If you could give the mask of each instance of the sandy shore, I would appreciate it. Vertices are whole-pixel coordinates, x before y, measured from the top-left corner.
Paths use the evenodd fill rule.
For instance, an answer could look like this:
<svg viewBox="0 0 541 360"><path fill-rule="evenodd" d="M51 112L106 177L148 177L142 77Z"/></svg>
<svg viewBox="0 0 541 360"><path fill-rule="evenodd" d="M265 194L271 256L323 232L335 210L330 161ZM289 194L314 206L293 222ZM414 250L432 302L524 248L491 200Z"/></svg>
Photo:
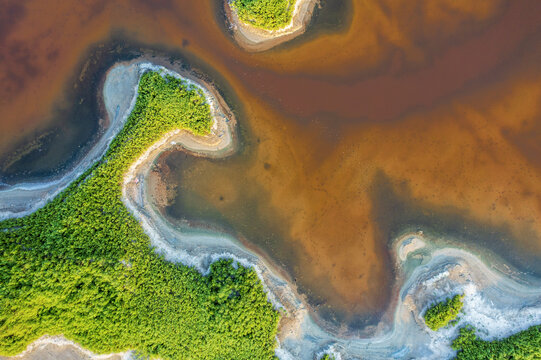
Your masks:
<svg viewBox="0 0 541 360"><path fill-rule="evenodd" d="M68 340L61 336L43 336L28 346L24 352L14 357L0 357L0 360L6 360L10 359L17 360L127 360L132 358L131 352L115 354L99 355L91 352L81 347L77 344Z"/></svg>
<svg viewBox="0 0 541 360"><path fill-rule="evenodd" d="M507 335L541 322L541 281L494 263L489 266L481 259L466 251L455 248L419 233L405 235L396 240L391 248L397 275L393 301L381 324L373 329L373 336L366 338L340 336L331 330L322 328L313 318L305 301L277 268L231 236L221 235L204 230L182 228L171 223L161 215L154 205L148 181L156 160L163 151L182 150L202 156L223 157L232 154L236 148L236 121L217 91L193 74L183 73L179 66L166 64L163 60L153 59L154 65L142 59L118 65L109 71L104 86L104 101L109 117L122 124L130 113L137 95L137 83L142 73L149 69L160 69L174 76L183 77L202 89L210 105L214 121L211 133L206 136L195 136L185 131L172 131L150 147L130 168L125 176L123 186L123 201L150 237L155 251L164 255L167 260L195 267L203 273L207 273L211 263L221 258L232 258L243 265L253 267L262 281L270 301L283 313L278 335L279 345L276 353L280 359L313 359L316 354L326 350L336 354L337 359L363 358L378 359L442 359L451 358L450 341L457 333L458 326L434 333L425 326L421 316L430 304L457 293L465 293L464 313L459 324L469 323L482 330L485 338L490 339ZM89 353L60 337L54 337L52 342L43 338L30 345L28 350L17 358L46 358L53 353L56 358L113 358L130 354L114 354L103 357ZM155 63L167 65L167 69Z"/></svg>
<svg viewBox="0 0 541 360"><path fill-rule="evenodd" d="M292 15L291 21L286 27L276 30L266 30L254 27L240 20L235 12L231 7L228 0L224 0L224 9L235 39L240 46L245 50L254 52L267 50L282 43L290 40L304 33L311 19L315 7L319 0L297 0Z"/></svg>

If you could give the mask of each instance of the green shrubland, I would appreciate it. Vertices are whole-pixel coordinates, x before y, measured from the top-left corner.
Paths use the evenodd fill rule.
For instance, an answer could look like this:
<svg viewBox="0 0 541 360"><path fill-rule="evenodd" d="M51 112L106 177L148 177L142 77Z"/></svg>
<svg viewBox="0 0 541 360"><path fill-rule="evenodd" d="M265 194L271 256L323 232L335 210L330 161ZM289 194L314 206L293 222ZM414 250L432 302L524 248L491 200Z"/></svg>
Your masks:
<svg viewBox="0 0 541 360"><path fill-rule="evenodd" d="M295 3L296 0L231 0L230 2L231 6L236 12L240 20L255 27L270 30L275 30L286 26L290 23Z"/></svg>
<svg viewBox="0 0 541 360"><path fill-rule="evenodd" d="M22 351L31 342L45 334L61 334L95 352L106 353L135 349L140 355L168 359L272 359L274 354L278 315L267 299L261 283L252 269L233 265L231 261L222 260L213 264L209 275L203 276L193 268L168 262L152 250L149 238L121 201L121 187L123 176L131 164L153 143L165 133L176 128L188 129L197 134L208 134L211 124L210 110L201 92L170 76L162 77L158 72L147 72L141 78L138 97L134 109L121 132L113 141L105 156L44 207L29 216L0 222L0 354L12 355Z"/></svg>
<svg viewBox="0 0 541 360"><path fill-rule="evenodd" d="M327 353L325 354L321 357L320 356L319 360L335 360L335 357L332 355Z"/></svg>
<svg viewBox="0 0 541 360"><path fill-rule="evenodd" d="M455 295L453 298L449 298L445 301L438 303L430 307L426 312L424 316L424 320L427 325L431 330L436 331L442 327L447 326L451 321L455 320L457 316L461 310L463 306L462 298L465 296L461 295Z"/></svg>
<svg viewBox="0 0 541 360"><path fill-rule="evenodd" d="M485 341L476 336L474 328L468 326L460 329L459 336L453 341L452 345L453 349L457 351L456 359L465 360L483 360L487 359L496 360L505 360L509 359L518 360L526 360L541 359L541 325L533 326L526 330L500 340L489 341Z"/></svg>

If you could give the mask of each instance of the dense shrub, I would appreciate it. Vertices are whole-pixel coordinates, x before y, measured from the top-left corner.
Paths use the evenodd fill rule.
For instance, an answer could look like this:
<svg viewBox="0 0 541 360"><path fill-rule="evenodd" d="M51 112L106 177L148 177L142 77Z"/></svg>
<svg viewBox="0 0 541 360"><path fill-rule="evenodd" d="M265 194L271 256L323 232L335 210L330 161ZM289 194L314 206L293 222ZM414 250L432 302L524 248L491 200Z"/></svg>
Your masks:
<svg viewBox="0 0 541 360"><path fill-rule="evenodd" d="M456 359L465 360L482 360L486 359L499 360L509 359L520 360L526 360L541 359L541 326L533 326L528 329L501 340L485 341L477 337L473 328L469 326L460 329L459 336L453 341L452 346L457 352Z"/></svg>
<svg viewBox="0 0 541 360"><path fill-rule="evenodd" d="M424 316L424 320L428 327L434 331L436 331L442 327L447 326L451 321L455 320L463 306L463 295L455 295L454 297L450 298L445 301L438 303L430 307L426 312Z"/></svg>
<svg viewBox="0 0 541 360"><path fill-rule="evenodd" d="M321 358L320 356L319 360L335 360L335 357L333 355L326 353L328 354L324 354Z"/></svg>
<svg viewBox="0 0 541 360"><path fill-rule="evenodd" d="M240 20L255 27L271 30L279 29L286 26L290 23L295 3L296 0L231 0L230 5L236 12Z"/></svg>
<svg viewBox="0 0 541 360"><path fill-rule="evenodd" d="M145 150L165 133L176 128L188 129L197 134L208 134L211 124L210 110L201 92L170 76L162 77L158 72L147 72L141 78L136 105L125 126L112 143L105 156L48 204L29 216L0 222L0 354L11 355L21 352L31 342L45 334L61 334L96 352L105 353L136 349L141 355L169 359L272 359L274 354L278 315L269 302L254 271L225 260L214 263L208 276L203 276L193 268L168 262L152 250L149 238L121 201L121 185L125 171Z"/></svg>

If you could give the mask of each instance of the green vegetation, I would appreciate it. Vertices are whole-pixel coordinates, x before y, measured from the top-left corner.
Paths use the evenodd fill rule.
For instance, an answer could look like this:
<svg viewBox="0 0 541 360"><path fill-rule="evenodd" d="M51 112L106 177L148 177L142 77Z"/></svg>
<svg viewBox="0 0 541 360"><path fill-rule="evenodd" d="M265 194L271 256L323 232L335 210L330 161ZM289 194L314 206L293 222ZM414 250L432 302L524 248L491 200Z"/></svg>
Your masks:
<svg viewBox="0 0 541 360"><path fill-rule="evenodd" d="M286 26L290 23L295 3L296 0L231 0L230 2L231 6L236 12L240 20L255 27L270 30L275 30Z"/></svg>
<svg viewBox="0 0 541 360"><path fill-rule="evenodd" d="M475 330L472 326L468 325L460 329L459 336L452 342L452 348L457 351L456 359L461 360L506 360L510 359L517 360L528 360L541 359L541 325L532 326L528 329L500 340L488 341L482 340L476 335ZM425 315L425 322L431 329L435 331L456 321L456 318L463 306L462 300L465 295L455 295L455 296L437 304L428 309Z"/></svg>
<svg viewBox="0 0 541 360"><path fill-rule="evenodd" d="M320 358L318 359L321 360L335 360L335 357L333 355L329 354L325 354Z"/></svg>
<svg viewBox="0 0 541 360"><path fill-rule="evenodd" d="M481 360L487 359L498 360L510 359L519 360L526 360L541 359L541 326L537 325L504 339L491 341L484 341L477 337L473 328L469 326L460 329L460 334L452 343L453 349L458 351L456 359Z"/></svg>
<svg viewBox="0 0 541 360"><path fill-rule="evenodd" d="M463 306L462 300L465 295L456 295L452 298L450 298L445 301L436 304L429 308L426 312L424 316L424 320L428 327L434 331L446 326L452 321L456 319Z"/></svg>
<svg viewBox="0 0 541 360"><path fill-rule="evenodd" d="M176 128L189 129L198 135L208 133L211 125L210 109L201 92L170 76L162 77L158 72L147 72L141 77L136 105L124 128L113 141L105 156L47 205L29 216L0 222L0 354L12 355L22 351L31 342L45 334L62 334L95 352L104 353L136 349L141 355L166 359L272 359L274 353L278 314L267 300L261 284L254 271L224 260L214 263L208 276L203 276L193 268L168 262L152 250L149 238L121 201L121 187L123 175L132 163L153 143L165 133Z"/></svg>

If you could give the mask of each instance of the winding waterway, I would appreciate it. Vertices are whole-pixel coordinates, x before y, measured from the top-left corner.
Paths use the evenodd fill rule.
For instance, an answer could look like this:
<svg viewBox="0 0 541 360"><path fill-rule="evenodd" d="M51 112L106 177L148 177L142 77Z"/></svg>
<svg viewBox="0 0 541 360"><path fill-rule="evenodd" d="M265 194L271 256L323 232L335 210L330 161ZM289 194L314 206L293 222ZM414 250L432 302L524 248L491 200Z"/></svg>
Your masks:
<svg viewBox="0 0 541 360"><path fill-rule="evenodd" d="M475 249L490 248L519 269L541 275L541 69L540 2L410 1L402 4L392 1L323 1L306 35L267 52L249 54L237 47L228 31L220 1L122 1L67 4L60 0L47 3L6 1L6 19L0 19L0 77L4 85L0 90L0 174L2 182L35 181L64 172L96 141L101 124L97 121L101 103L95 98L106 69L119 60L127 60L143 53L169 56L199 69L212 80L236 113L240 129L240 152L221 160L190 157L180 152L170 152L160 158L161 175L170 188L162 211L181 226L185 220L236 235L283 268L317 313L332 325L357 330L378 322L390 303L395 273L388 245L401 232L421 229L428 233L452 237Z"/></svg>

